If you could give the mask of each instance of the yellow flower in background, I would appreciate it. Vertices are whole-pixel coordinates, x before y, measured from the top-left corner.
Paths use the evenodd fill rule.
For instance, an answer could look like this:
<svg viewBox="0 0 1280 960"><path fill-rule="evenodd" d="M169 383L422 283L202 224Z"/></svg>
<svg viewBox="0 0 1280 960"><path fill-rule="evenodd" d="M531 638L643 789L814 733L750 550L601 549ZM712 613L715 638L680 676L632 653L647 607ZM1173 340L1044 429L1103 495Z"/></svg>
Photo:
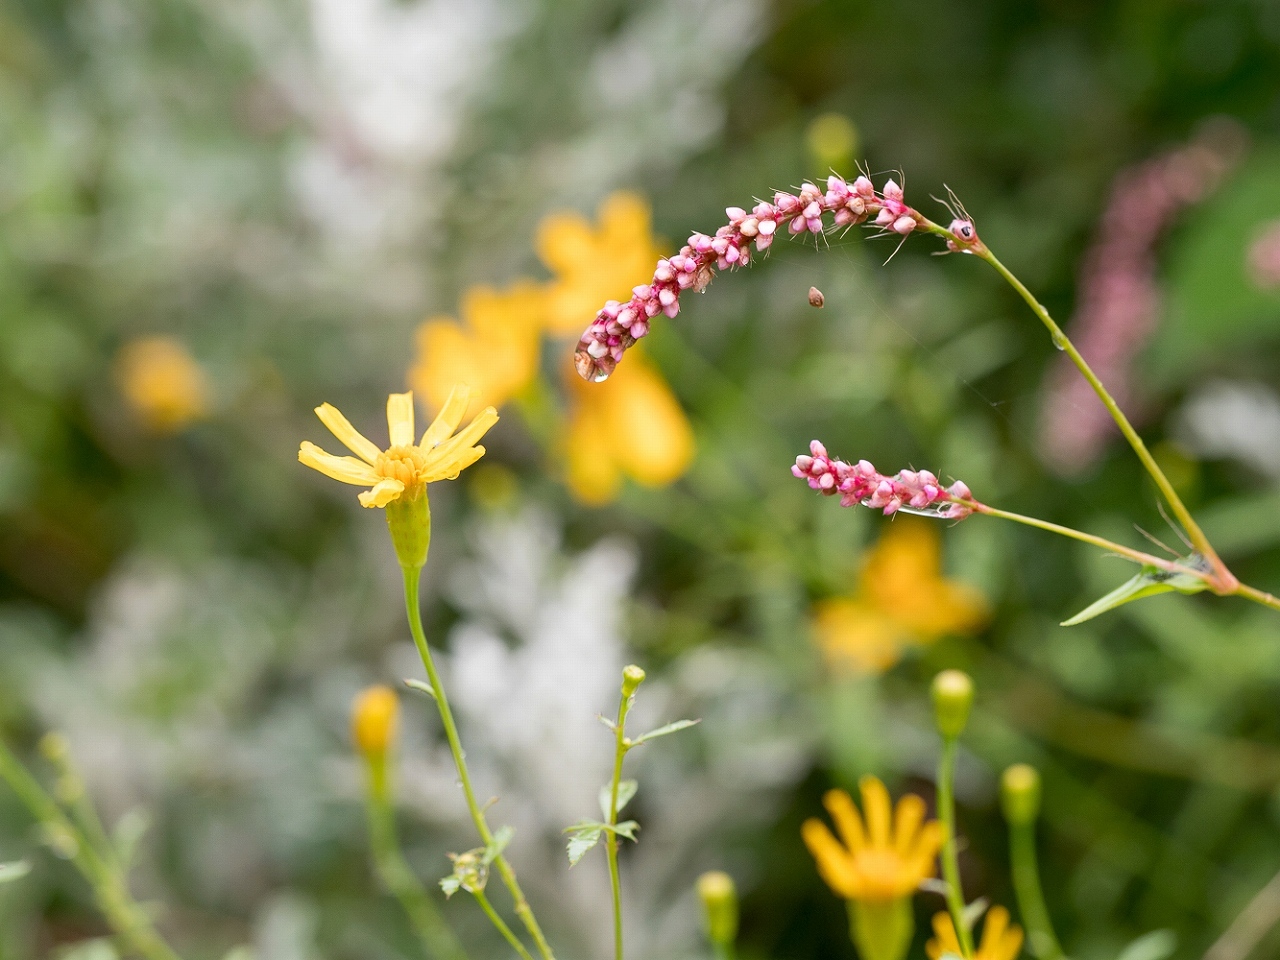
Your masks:
<svg viewBox="0 0 1280 960"><path fill-rule="evenodd" d="M1021 950L1024 932L1015 924L1011 924L1008 910L1000 906L994 906L988 911L985 919L981 941L973 955L973 960L1016 960ZM935 936L926 943L926 951L931 960L940 960L945 953L958 957L962 955L956 931L951 917L946 911L935 914L932 922Z"/></svg>
<svg viewBox="0 0 1280 960"><path fill-rule="evenodd" d="M354 700L352 712L352 736L357 749L366 756L375 757L385 755L395 740L398 729L399 702L395 692L385 685L377 685L365 689Z"/></svg>
<svg viewBox="0 0 1280 960"><path fill-rule="evenodd" d="M410 385L424 398L430 410L441 410L447 398L449 385L463 381L474 387L473 402L499 407L525 388L537 373L540 343L546 299L543 289L531 280L520 280L505 290L474 286L463 296L460 323L443 316L429 318L417 331L417 358L409 373Z"/></svg>
<svg viewBox="0 0 1280 960"><path fill-rule="evenodd" d="M581 501L594 506L608 502L617 497L624 475L647 487L660 487L671 483L685 473L694 455L693 430L680 404L657 370L638 351L627 365L621 366L606 383L586 384L570 370L566 377L573 404L563 438L566 479L572 493Z"/></svg>
<svg viewBox="0 0 1280 960"><path fill-rule="evenodd" d="M928 644L950 633L969 633L984 625L990 613L985 598L975 588L942 576L940 536L934 523L898 517L888 527L877 544L865 556L854 595L821 601L815 608L813 626L819 645L830 663L862 673L883 672L898 661L904 649L913 644Z"/></svg>
<svg viewBox="0 0 1280 960"><path fill-rule="evenodd" d="M838 840L823 822L813 817L802 825L802 838L813 856L823 880L840 898L883 904L912 895L923 881L936 876L935 860L943 838L943 826L937 821L925 822L926 805L918 795L903 795L892 814L889 793L880 779L868 775L859 781L865 822L849 794L841 789L828 791L823 800L840 836Z"/></svg>
<svg viewBox="0 0 1280 960"><path fill-rule="evenodd" d="M629 299L633 286L649 282L662 251L651 234L651 207L641 196L627 192L617 192L608 197L598 208L598 226L594 227L586 218L575 212L554 213L545 218L538 229L535 245L538 255L555 276L547 289L547 330L554 336L578 336L606 301Z"/></svg>
<svg viewBox="0 0 1280 960"><path fill-rule="evenodd" d="M206 376L181 342L171 337L157 336L135 340L121 348L116 360L116 373L124 397L133 412L152 430L165 433L176 432L207 414L209 389Z"/></svg>
<svg viewBox="0 0 1280 960"><path fill-rule="evenodd" d="M348 484L373 488L359 495L360 504L368 508L383 507L400 500L416 500L429 483L456 477L485 453L485 448L475 444L498 420L497 412L490 406L480 412L464 430L454 435L470 404L470 389L462 385L454 387L439 413L418 442L414 443L414 413L412 393L392 394L386 403L390 445L385 451L359 433L335 407L325 402L314 411L325 425L356 457L331 455L306 440L301 444L298 456L300 462L332 478Z"/></svg>

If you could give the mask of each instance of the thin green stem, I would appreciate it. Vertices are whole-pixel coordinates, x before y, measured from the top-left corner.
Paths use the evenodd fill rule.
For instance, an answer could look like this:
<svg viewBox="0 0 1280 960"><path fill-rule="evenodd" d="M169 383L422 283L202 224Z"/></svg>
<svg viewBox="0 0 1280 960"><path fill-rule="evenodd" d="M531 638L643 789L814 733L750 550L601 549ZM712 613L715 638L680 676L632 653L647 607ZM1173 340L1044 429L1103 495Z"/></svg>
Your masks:
<svg viewBox="0 0 1280 960"><path fill-rule="evenodd" d="M944 839L941 852L942 872L947 888L946 900L957 934L963 957L967 960L973 955L972 936L964 917L965 905L959 871L956 840L954 794L954 773L957 743L956 738L945 738L940 760L937 784L937 804L944 831Z"/></svg>
<svg viewBox="0 0 1280 960"><path fill-rule="evenodd" d="M472 891L474 897L491 921L503 935L508 942L523 960L532 960L531 955L506 923L493 907L483 890Z"/></svg>
<svg viewBox="0 0 1280 960"><path fill-rule="evenodd" d="M608 814L608 823L611 828L617 826L618 797L624 758L629 748L625 735L625 721L633 698L624 693L620 699L615 729L615 759L610 791L610 802ZM606 852L612 892L616 960L623 960L623 936L621 894L618 864L618 837L612 829L606 832Z"/></svg>
<svg viewBox="0 0 1280 960"><path fill-rule="evenodd" d="M1155 483L1197 551L1206 558L1213 570L1212 589L1221 594L1231 593L1238 583L1218 556L1205 534L1181 499L1137 432L1106 388L1071 341L1044 307L1022 283L985 245L980 244L971 251L987 262L1014 288L1049 331L1055 345L1066 353L1097 395Z"/></svg>
<svg viewBox="0 0 1280 960"><path fill-rule="evenodd" d="M130 895L125 877L113 861L106 861L82 829L66 815L62 809L8 749L4 743L0 741L0 775L40 824L53 835L66 838L72 861L93 890L97 903L113 929L130 947L147 960L179 960L178 956L156 931L145 911Z"/></svg>
<svg viewBox="0 0 1280 960"><path fill-rule="evenodd" d="M466 953L403 856L396 827L387 757L370 758L367 809L371 846L375 868L384 886L399 902L428 955L436 960L466 960Z"/></svg>
<svg viewBox="0 0 1280 960"><path fill-rule="evenodd" d="M422 623L419 601L419 585L420 569L403 567L403 574L406 609L412 635L435 695L435 699L470 814L482 842L486 847L491 844L493 837L481 805L477 801L452 712L428 645ZM513 898L515 911L532 937L543 960L554 960L554 955L517 880L515 872L503 855L499 854L492 862Z"/></svg>
<svg viewBox="0 0 1280 960"><path fill-rule="evenodd" d="M1139 563L1154 566L1167 572L1191 576L1208 581L1212 580L1210 573L1143 552L1091 534L1036 518L998 509L975 501L958 501L977 513L1009 520L1047 531L1098 547Z"/></svg>
<svg viewBox="0 0 1280 960"><path fill-rule="evenodd" d="M1234 594L1273 609L1280 610L1280 600L1271 594L1241 583L1234 592Z"/></svg>
<svg viewBox="0 0 1280 960"><path fill-rule="evenodd" d="M1064 954L1052 926L1040 883L1035 840L1035 820L1024 823L1010 823L1010 836L1012 879L1019 908L1027 932L1028 944L1038 960L1061 960Z"/></svg>

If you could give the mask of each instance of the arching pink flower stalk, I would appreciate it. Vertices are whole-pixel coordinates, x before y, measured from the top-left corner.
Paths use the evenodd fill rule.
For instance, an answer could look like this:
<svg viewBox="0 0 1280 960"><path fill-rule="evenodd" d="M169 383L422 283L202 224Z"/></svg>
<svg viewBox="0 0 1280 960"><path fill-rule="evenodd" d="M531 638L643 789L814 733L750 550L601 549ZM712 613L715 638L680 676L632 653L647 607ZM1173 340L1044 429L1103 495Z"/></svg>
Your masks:
<svg viewBox="0 0 1280 960"><path fill-rule="evenodd" d="M823 233L828 227L850 227L874 217L874 224L904 237L928 221L905 203L902 187L890 179L879 193L867 176L859 176L852 184L833 174L827 181L825 191L812 183L804 183L797 194L776 192L772 202L760 201L750 211L736 206L725 209L729 221L712 236L694 232L676 256L659 260L651 282L635 287L629 302L608 301L581 338L575 353L575 366L582 378L601 382L609 376L628 348L649 333L650 322L660 314L675 318L679 310L679 298L685 290L703 291L717 271L748 265L753 251L766 251L781 228L791 235Z"/></svg>
<svg viewBox="0 0 1280 960"><path fill-rule="evenodd" d="M1131 365L1157 328L1160 304L1156 273L1156 250L1160 237L1183 210L1207 197L1236 164L1243 151L1242 133L1226 122L1213 125L1193 141L1122 172L1115 181L1094 242L1086 254L1079 277L1077 309L1066 328L1081 353L1123 409L1134 400ZM1088 468L1116 429L1109 413L1094 397L1092 387L1080 377L1069 358L1063 357L1049 371L1041 420L1041 450L1046 461L1061 474L1072 474Z"/></svg>
<svg viewBox="0 0 1280 960"><path fill-rule="evenodd" d="M891 515L905 508L911 512L924 513L941 518L959 520L969 516L978 506L966 484L957 480L947 488L928 470L903 470L892 476L881 475L869 461L862 460L852 464L829 456L824 445L815 439L810 445L810 454L798 456L792 470L793 476L807 481L810 488L829 496L840 495L840 506L851 507L859 505L882 510L885 515Z"/></svg>

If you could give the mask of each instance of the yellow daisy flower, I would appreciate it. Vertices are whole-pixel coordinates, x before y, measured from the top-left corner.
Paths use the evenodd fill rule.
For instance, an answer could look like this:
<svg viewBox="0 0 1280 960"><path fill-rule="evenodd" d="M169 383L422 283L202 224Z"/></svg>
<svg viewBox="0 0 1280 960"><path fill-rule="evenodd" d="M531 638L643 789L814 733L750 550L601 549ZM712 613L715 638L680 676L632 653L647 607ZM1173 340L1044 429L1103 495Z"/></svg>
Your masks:
<svg viewBox="0 0 1280 960"><path fill-rule="evenodd" d="M1019 956L1024 939L1022 929L1015 924L1010 924L1010 914L1004 907L994 906L987 913L984 923L981 941L973 955L972 960L1014 960ZM931 960L940 960L946 954L961 956L961 949L950 913L940 912L932 920L935 936L926 943L926 951Z"/></svg>
<svg viewBox="0 0 1280 960"><path fill-rule="evenodd" d="M923 880L936 876L936 857L944 836L940 821L924 822L926 807L921 797L911 794L903 795L892 814L889 793L880 779L868 775L859 781L866 824L849 794L842 790L828 790L823 801L840 835L839 841L822 821L812 817L802 825L802 838L816 861L820 875L832 890L843 899L885 903L912 895Z"/></svg>
<svg viewBox="0 0 1280 960"><path fill-rule="evenodd" d="M208 381L203 371L180 341L165 335L134 340L123 347L116 358L116 372L124 398L137 416L151 429L160 433L175 433L207 413L209 402Z"/></svg>
<svg viewBox="0 0 1280 960"><path fill-rule="evenodd" d="M414 443L414 410L412 393L392 394L386 403L390 446L383 450L359 433L335 407L326 403L315 409L316 414L335 437L357 456L334 457L307 440L301 444L298 456L300 462L336 480L354 485L372 487L358 496L364 507L385 507L394 502L416 500L428 483L457 477L461 471L484 455L485 447L475 444L499 419L494 407L485 407L462 432L454 434L470 403L470 388L461 384L454 387L438 414L418 443Z"/></svg>
<svg viewBox="0 0 1280 960"><path fill-rule="evenodd" d="M970 633L982 627L989 615L988 605L981 593L966 584L943 577L941 570L941 542L934 523L901 517L894 519L876 545L865 556L854 595L826 599L815 606L813 621L814 634L829 662L857 673L879 673L894 665L908 646L930 643L946 635Z"/></svg>

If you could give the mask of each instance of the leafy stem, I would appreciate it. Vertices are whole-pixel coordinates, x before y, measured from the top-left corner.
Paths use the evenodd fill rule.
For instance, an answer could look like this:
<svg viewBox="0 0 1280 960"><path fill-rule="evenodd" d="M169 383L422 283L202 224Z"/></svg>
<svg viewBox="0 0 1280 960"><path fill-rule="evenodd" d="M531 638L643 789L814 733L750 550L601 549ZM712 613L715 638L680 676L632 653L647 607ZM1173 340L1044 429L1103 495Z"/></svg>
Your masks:
<svg viewBox="0 0 1280 960"><path fill-rule="evenodd" d="M494 835L487 822L484 810L477 801L454 719L445 691L433 660L422 623L419 599L419 581L421 568L402 567L406 610L413 639L427 673L470 814L482 842L487 848L493 844ZM514 870L504 856L500 854L494 858L493 863L513 898L514 909L533 939L543 960L554 960L554 955L517 880Z"/></svg>
<svg viewBox="0 0 1280 960"><path fill-rule="evenodd" d="M619 793L624 757L632 745L625 735L625 722L634 698L635 684L630 683L628 678L624 683L620 699L614 731L615 735L615 754L606 821L610 829L605 832L606 852L612 892L615 950L616 960L623 960L623 940L621 894L618 864L618 840L616 830L619 805Z"/></svg>

